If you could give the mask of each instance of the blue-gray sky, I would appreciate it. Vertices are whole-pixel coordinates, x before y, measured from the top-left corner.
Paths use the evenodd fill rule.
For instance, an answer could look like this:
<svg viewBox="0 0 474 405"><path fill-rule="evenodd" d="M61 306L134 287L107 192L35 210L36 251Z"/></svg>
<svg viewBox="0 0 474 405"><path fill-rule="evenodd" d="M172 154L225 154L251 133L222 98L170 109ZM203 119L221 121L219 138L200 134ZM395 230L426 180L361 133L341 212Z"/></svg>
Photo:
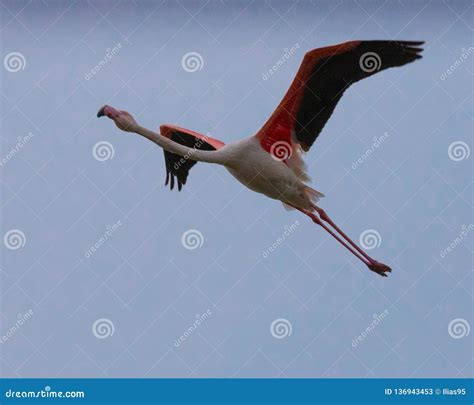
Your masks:
<svg viewBox="0 0 474 405"><path fill-rule="evenodd" d="M301 1L195 2L90 1L86 2L1 1L1 204L2 210L0 354L1 376L177 377L460 377L473 375L472 339L467 330L473 325L472 242L472 70L472 6L470 2L364 2ZM321 230L297 212L286 212L280 204L244 189L222 168L198 163L182 192L166 190L163 152L149 141L119 131L107 120L94 118L99 107L106 103L131 111L142 125L156 129L161 123L173 123L229 142L255 133L275 108L290 83L306 50L355 39L426 40L423 61L383 72L353 86L345 95L306 159L315 188L327 194L320 204L355 239L364 234L370 254L394 268L386 280L373 274Z"/></svg>

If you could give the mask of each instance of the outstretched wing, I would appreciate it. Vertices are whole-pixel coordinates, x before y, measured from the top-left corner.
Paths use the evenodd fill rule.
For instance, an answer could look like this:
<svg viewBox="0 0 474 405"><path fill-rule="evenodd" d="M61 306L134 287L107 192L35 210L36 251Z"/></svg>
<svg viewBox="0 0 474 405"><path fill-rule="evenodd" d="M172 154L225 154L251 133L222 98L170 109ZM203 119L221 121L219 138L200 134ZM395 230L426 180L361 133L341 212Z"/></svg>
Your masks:
<svg viewBox="0 0 474 405"><path fill-rule="evenodd" d="M199 133L171 125L160 125L160 134L178 143L194 149L210 151L219 149L223 147L224 143L220 141ZM174 188L176 178L179 192L186 181L190 170L197 162L193 160L191 151L187 156L181 156L164 150L165 161L166 165L166 180L165 185L170 184L170 190Z"/></svg>
<svg viewBox="0 0 474 405"><path fill-rule="evenodd" d="M275 143L281 141L291 144L295 141L300 144L304 151L309 150L327 122L344 92L352 84L385 69L406 64L421 58L419 46L425 42L413 41L352 41L341 44L312 50L306 54L293 82L280 104L269 119L257 134L263 148L269 152Z"/></svg>

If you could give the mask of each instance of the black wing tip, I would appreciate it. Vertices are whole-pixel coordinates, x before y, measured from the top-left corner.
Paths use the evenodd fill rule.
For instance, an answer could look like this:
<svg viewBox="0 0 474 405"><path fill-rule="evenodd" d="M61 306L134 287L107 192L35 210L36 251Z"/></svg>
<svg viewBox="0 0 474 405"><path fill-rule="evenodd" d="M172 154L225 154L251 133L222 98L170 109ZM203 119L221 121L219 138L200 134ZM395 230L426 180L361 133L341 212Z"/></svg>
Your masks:
<svg viewBox="0 0 474 405"><path fill-rule="evenodd" d="M185 162L182 162L182 157L180 156L164 150L165 160L167 172L167 178L166 176L165 186L170 185L170 190L173 190L176 182L178 191L181 191L183 187L186 183L189 171L197 162L191 159L185 159ZM216 150L216 147L196 137L195 134L190 131L171 126L171 132L169 138L176 143L192 148L200 150Z"/></svg>
<svg viewBox="0 0 474 405"><path fill-rule="evenodd" d="M401 40L397 41L393 41L402 44L406 46L417 46L422 45L426 42L424 41L410 41Z"/></svg>
<svg viewBox="0 0 474 405"><path fill-rule="evenodd" d="M169 185L170 190L173 190L176 182L178 190L179 191L181 191L182 187L186 184L186 179L181 179L175 174L171 171L167 171L166 176L165 183L165 187Z"/></svg>
<svg viewBox="0 0 474 405"><path fill-rule="evenodd" d="M398 62L403 61L403 64L412 62L423 57L421 53L425 50L421 46L426 43L423 41L390 40L377 40L375 41L365 41L365 46L373 50L382 56L384 55L389 58L399 58ZM392 66L398 66L397 62Z"/></svg>
<svg viewBox="0 0 474 405"><path fill-rule="evenodd" d="M404 48L411 48L415 49L425 44L425 41L390 40L363 40L358 42L362 45L379 47L383 48L389 46L400 46ZM422 48L419 49L423 50Z"/></svg>
<svg viewBox="0 0 474 405"><path fill-rule="evenodd" d="M406 40L398 40L392 39L394 40L360 40L356 42L371 44L369 43L376 44L388 44L393 43L406 45L411 46L417 46L422 45L426 42L424 40L420 41Z"/></svg>

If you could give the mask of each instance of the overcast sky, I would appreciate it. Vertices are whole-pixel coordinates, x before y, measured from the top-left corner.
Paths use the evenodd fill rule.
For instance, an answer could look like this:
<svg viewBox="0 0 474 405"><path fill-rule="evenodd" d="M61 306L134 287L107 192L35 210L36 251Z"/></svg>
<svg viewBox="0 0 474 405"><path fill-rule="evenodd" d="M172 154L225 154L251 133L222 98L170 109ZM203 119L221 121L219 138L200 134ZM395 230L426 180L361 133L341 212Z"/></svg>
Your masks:
<svg viewBox="0 0 474 405"><path fill-rule="evenodd" d="M0 7L2 56L1 91L1 182L2 188L1 335L23 322L1 345L1 376L248 377L408 377L472 377L472 347L461 331L473 323L471 251L472 241L472 160L470 156L472 125L472 5L468 2L248 2L29 2L3 1ZM106 103L131 112L141 124L155 130L162 123L176 124L229 142L254 134L271 114L288 87L306 50L355 39L426 40L424 60L384 72L356 84L348 90L306 159L314 187L326 194L320 205L356 240L362 235L370 254L393 267L388 279L374 275L319 228L297 212L287 212L279 203L245 189L222 168L199 163L193 169L181 193L164 188L165 172L163 153L155 144L116 129L110 121L94 117L100 106Z"/></svg>

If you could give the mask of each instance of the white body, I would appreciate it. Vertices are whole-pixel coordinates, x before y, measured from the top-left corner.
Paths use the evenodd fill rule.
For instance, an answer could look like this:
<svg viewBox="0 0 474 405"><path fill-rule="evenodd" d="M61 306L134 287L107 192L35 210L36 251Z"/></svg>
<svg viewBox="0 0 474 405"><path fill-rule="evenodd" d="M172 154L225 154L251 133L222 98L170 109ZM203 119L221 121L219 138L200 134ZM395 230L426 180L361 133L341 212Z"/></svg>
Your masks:
<svg viewBox="0 0 474 405"><path fill-rule="evenodd" d="M276 159L261 147L258 139L254 137L250 137L233 143L228 144L218 151L219 158L223 159L223 164L234 177L245 186L254 191L265 195L273 199L279 200L286 204L307 210L313 211L312 205L323 195L306 185L288 165L282 161Z"/></svg>
<svg viewBox="0 0 474 405"><path fill-rule="evenodd" d="M251 137L226 145L220 149L213 151L203 151L190 148L175 142L163 136L138 125L134 121L129 124L130 117L119 117L115 121L120 128L125 126L126 130L135 132L151 140L166 150L181 156L192 156L193 160L224 165L237 180L250 189L274 199L282 201L286 205L309 211L314 211L314 204L324 195L305 184L308 178L304 171L304 165L298 151L297 145L293 147L293 154L287 163L276 159L261 147L259 140L255 137ZM120 119L125 120L122 124Z"/></svg>

